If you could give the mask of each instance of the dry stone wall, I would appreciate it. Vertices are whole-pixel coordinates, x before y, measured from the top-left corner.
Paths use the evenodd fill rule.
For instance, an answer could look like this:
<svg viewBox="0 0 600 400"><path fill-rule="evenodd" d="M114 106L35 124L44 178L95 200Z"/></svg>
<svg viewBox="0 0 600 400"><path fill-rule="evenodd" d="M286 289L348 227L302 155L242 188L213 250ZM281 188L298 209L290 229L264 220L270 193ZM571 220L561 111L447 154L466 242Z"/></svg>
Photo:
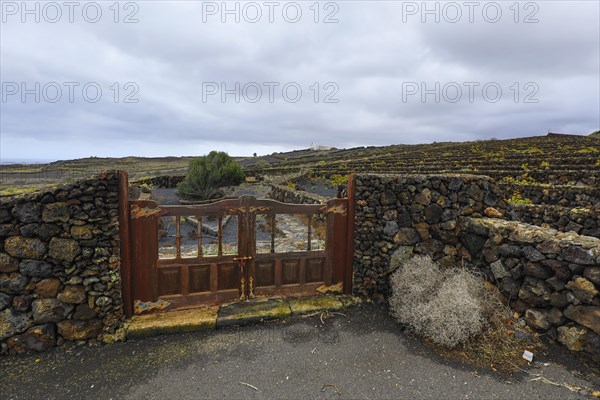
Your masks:
<svg viewBox="0 0 600 400"><path fill-rule="evenodd" d="M162 175L164 176L159 176L141 179L131 183L137 185L148 185L157 188L176 188L179 183L183 181L187 177L184 175Z"/></svg>
<svg viewBox="0 0 600 400"><path fill-rule="evenodd" d="M482 272L489 280L495 282L515 310L523 314L528 325L545 332L574 351L584 351L600 362L600 239L507 220L515 211L504 199L502 193L492 179L484 176L447 175L425 176L418 175L394 176L358 175L356 179L356 209L354 268L354 289L357 294L370 297L377 301L384 301L389 292L388 278L393 268L416 254L428 255L442 265L464 265Z"/></svg>
<svg viewBox="0 0 600 400"><path fill-rule="evenodd" d="M478 242L484 244L471 261L485 272L490 279L496 282L501 291L510 301L511 308L523 314L528 325L547 334L565 345L571 350L588 352L596 361L600 361L600 239L578 235L573 232L564 233L551 229L541 228L518 222L493 219L477 219L469 218L462 221L461 236L470 235L479 238Z"/></svg>
<svg viewBox="0 0 600 400"><path fill-rule="evenodd" d="M354 258L354 289L357 294L382 300L387 296L391 257L404 257L414 253L428 255L443 264L456 264L463 259L470 260L472 254L480 244L478 238L467 236L459 240L459 219L465 217L502 216L506 214L509 207L494 181L490 177L469 175L436 175L432 176L418 175L365 175L356 176L356 190Z"/></svg>
<svg viewBox="0 0 600 400"><path fill-rule="evenodd" d="M328 199L322 196L312 193L307 193L309 192L295 190L281 185L271 184L271 189L269 197L274 200L285 203L304 204L322 204L326 203Z"/></svg>
<svg viewBox="0 0 600 400"><path fill-rule="evenodd" d="M41 351L66 341L109 342L122 338L123 306L121 294L118 212L118 178L116 173L111 172L63 187L0 201L0 353L19 353L27 351Z"/></svg>
<svg viewBox="0 0 600 400"><path fill-rule="evenodd" d="M595 209L585 208L568 208L559 206L545 205L518 204L513 206L513 210L509 214L511 220L523 222L537 226L548 227L563 232L571 231L582 235L600 238L600 208Z"/></svg>
<svg viewBox="0 0 600 400"><path fill-rule="evenodd" d="M502 183L500 186L506 198L511 198L517 193L524 199L526 199L533 204L541 204L574 208L575 207L582 207L591 208L600 204L600 188L593 182L584 186L566 185L546 185L526 184Z"/></svg>

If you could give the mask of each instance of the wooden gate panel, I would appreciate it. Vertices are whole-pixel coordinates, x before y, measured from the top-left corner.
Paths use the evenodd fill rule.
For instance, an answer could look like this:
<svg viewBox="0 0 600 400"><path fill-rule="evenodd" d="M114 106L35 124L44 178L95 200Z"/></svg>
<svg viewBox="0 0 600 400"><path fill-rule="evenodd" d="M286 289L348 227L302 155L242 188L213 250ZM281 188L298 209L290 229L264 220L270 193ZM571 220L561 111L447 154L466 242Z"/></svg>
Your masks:
<svg viewBox="0 0 600 400"><path fill-rule="evenodd" d="M204 265L192 266L189 269L189 291L193 293L209 292L211 289L211 276L210 278L211 270L211 264Z"/></svg>
<svg viewBox="0 0 600 400"><path fill-rule="evenodd" d="M131 246L133 299L150 304L159 301L162 310L186 308L204 304L217 304L225 302L264 296L301 296L318 294L316 290L324 285L341 284L347 281L348 243L347 233L348 225L347 217L348 203L346 199L334 199L323 205L296 205L244 196L237 200L228 200L200 206L161 206L151 201L131 201L129 227ZM271 243L270 252L257 254L256 235L256 214L264 215L268 220L275 221L278 214L301 215L300 220L307 220L306 249L277 253L275 243L275 228L271 221ZM158 228L160 217L174 217L175 243L171 258L159 258ZM202 220L211 216L218 220L218 251L204 255L202 236ZM237 217L237 239L236 254L224 254L222 221L229 215ZM198 250L196 254L187 241L186 250L182 251L184 240L184 219L198 224ZM312 250L314 238L321 238L323 230L313 231L316 218L325 223L325 249Z"/></svg>
<svg viewBox="0 0 600 400"><path fill-rule="evenodd" d="M239 289L241 280L241 272L240 267L238 263L234 263L230 264L217 264L218 276L218 290L228 290Z"/></svg>
<svg viewBox="0 0 600 400"><path fill-rule="evenodd" d="M318 259L308 259L306 262L306 266L305 281L309 283L318 282L324 282L324 267L325 259L322 258Z"/></svg>
<svg viewBox="0 0 600 400"><path fill-rule="evenodd" d="M160 282L158 290L158 296L181 294L182 290L181 289L182 285L181 268L179 267L169 267L165 268L158 268L158 282Z"/></svg>
<svg viewBox="0 0 600 400"><path fill-rule="evenodd" d="M266 262L255 262L254 265L255 272L254 274L255 278L254 283L255 287L274 286L275 284L275 267L273 261Z"/></svg>

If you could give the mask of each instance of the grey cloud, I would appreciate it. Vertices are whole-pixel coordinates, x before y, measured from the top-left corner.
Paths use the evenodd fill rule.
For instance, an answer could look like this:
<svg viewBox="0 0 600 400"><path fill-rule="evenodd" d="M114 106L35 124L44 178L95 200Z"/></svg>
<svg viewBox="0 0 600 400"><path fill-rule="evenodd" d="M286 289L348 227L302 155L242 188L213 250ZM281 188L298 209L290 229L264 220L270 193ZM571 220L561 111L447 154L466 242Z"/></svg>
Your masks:
<svg viewBox="0 0 600 400"><path fill-rule="evenodd" d="M299 24L277 23L202 23L200 3L186 2L140 2L139 24L123 25L104 20L98 24L2 24L1 52L2 82L96 81L106 90L101 102L92 104L80 100L54 104L11 101L2 104L1 158L26 158L30 155L64 158L97 155L172 155L208 152L213 148L248 153L277 151L307 146L312 142L341 147L361 145L461 140L541 134L548 130L588 133L600 127L599 27L597 2L540 2L539 24L516 24L506 19L497 24L439 23L402 22L401 2L340 2L339 24L314 24L309 13ZM304 92L299 103L287 103L277 90L274 103L267 102L265 91L259 103L234 102L231 95L225 104L215 95L207 103L202 100L202 82L226 82L229 88L237 82L299 82ZM479 90L471 104L464 95L460 102L433 101L431 95L423 103L418 94L403 102L403 84L410 82L432 84L497 81L504 93L498 103L486 102ZM139 84L138 104L113 103L108 87L114 82ZM333 82L339 85L338 104L314 103L310 86L319 81L322 96L324 83ZM514 103L510 86L519 81L522 101L524 83L533 82L539 85L538 104Z"/></svg>

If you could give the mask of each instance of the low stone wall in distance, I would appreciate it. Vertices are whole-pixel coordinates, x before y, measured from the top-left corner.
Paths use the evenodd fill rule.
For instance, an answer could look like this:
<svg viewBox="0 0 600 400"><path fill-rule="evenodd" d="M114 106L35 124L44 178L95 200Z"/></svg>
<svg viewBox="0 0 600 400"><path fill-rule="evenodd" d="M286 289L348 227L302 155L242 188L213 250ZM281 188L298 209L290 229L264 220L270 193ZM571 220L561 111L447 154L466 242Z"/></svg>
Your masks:
<svg viewBox="0 0 600 400"><path fill-rule="evenodd" d="M600 239L538 227L512 221L468 218L461 223L461 241L467 235L473 237L468 241L481 244L475 249L476 258L471 262L483 269L490 278L496 282L501 291L510 301L511 308L524 314L527 324L566 345L570 350L583 351L591 355L595 361L600 362Z"/></svg>
<svg viewBox="0 0 600 400"><path fill-rule="evenodd" d="M132 181L132 185L148 185L155 188L163 188L167 189L176 188L179 183L183 181L187 177L184 175L165 175L163 176L159 176Z"/></svg>
<svg viewBox="0 0 600 400"><path fill-rule="evenodd" d="M271 190L269 197L274 200L284 203L303 204L324 204L329 200L325 197L315 194L302 191L295 190L285 186L273 184L270 184Z"/></svg>
<svg viewBox="0 0 600 400"><path fill-rule="evenodd" d="M113 172L102 174L96 178L79 181L71 185L0 201L0 354L19 353L27 351L42 351L52 346L60 345L66 341L109 342L119 339L122 335L123 309L121 289L118 214L118 175Z"/></svg>

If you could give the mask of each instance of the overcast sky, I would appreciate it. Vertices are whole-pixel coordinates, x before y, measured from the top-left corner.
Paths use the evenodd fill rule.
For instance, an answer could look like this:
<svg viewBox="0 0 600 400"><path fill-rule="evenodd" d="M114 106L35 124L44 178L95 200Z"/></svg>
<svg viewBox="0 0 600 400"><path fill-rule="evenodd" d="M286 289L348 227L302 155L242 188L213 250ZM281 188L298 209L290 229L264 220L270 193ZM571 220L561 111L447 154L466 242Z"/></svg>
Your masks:
<svg viewBox="0 0 600 400"><path fill-rule="evenodd" d="M170 1L102 2L78 2L74 5L28 1L29 14L21 2L1 1L1 159L62 159L95 156L126 156L201 155L218 148L234 155L262 154L307 147L312 143L340 147L519 137L544 134L548 131L587 134L600 128L600 10L598 1L479 2L426 2L384 1L227 2L227 14L222 2Z"/></svg>

